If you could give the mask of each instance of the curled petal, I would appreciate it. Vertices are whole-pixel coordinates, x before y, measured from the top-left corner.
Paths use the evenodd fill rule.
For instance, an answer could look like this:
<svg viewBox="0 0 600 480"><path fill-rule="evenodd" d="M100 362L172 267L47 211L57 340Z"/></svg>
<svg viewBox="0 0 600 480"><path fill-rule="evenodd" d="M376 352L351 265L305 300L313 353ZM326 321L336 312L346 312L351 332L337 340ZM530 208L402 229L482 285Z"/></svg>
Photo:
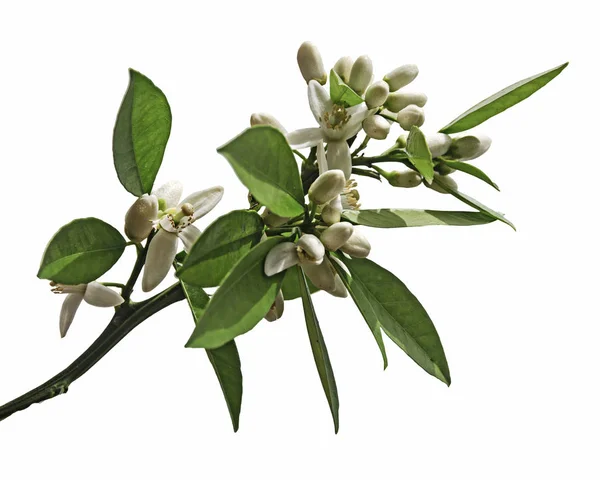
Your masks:
<svg viewBox="0 0 600 480"><path fill-rule="evenodd" d="M287 134L286 138L289 144L292 149L300 149L304 148L313 147L323 140L323 136L321 128L308 128L296 130Z"/></svg>
<svg viewBox="0 0 600 480"><path fill-rule="evenodd" d="M265 259L264 270L265 275L272 276L297 264L299 260L297 253L296 245L291 242L285 242L277 245L270 250Z"/></svg>
<svg viewBox="0 0 600 480"><path fill-rule="evenodd" d="M328 90L326 89L315 80L311 80L308 85L308 99L311 110L316 121L320 124L322 123L324 114L332 109L333 105Z"/></svg>
<svg viewBox="0 0 600 480"><path fill-rule="evenodd" d="M306 275L317 288L329 292L334 290L336 286L335 275L329 260L325 259L320 265L305 264L301 266Z"/></svg>
<svg viewBox="0 0 600 480"><path fill-rule="evenodd" d="M336 297L342 298L346 298L348 296L348 292L343 282L338 274L335 274L335 285L334 289L328 292L332 295Z"/></svg>
<svg viewBox="0 0 600 480"><path fill-rule="evenodd" d="M161 229L152 239L149 246L142 281L142 291L149 292L159 285L166 276L177 253L178 237L176 233L171 233Z"/></svg>
<svg viewBox="0 0 600 480"><path fill-rule="evenodd" d="M171 215L165 215L158 222L161 228L168 232L172 233L176 233L177 231L177 227L175 224Z"/></svg>
<svg viewBox="0 0 600 480"><path fill-rule="evenodd" d="M110 288L97 282L90 282L87 286L83 299L89 304L98 307L113 307L119 305L124 302L124 299L116 292Z"/></svg>
<svg viewBox="0 0 600 480"><path fill-rule="evenodd" d="M192 247L201 234L201 232L198 228L193 225L189 225L183 229L179 233L179 237L182 241L185 251L188 252Z"/></svg>
<svg viewBox="0 0 600 480"><path fill-rule="evenodd" d="M320 264L323 260L325 253L325 248L319 239L314 234L305 234L297 241L297 246L304 251L306 255L299 255L300 264L308 263L315 264Z"/></svg>
<svg viewBox="0 0 600 480"><path fill-rule="evenodd" d="M323 141L320 141L317 145L317 162L319 174L320 175L328 171L328 167L326 159L326 155L324 147Z"/></svg>
<svg viewBox="0 0 600 480"><path fill-rule="evenodd" d="M352 236L354 228L352 224L348 222L339 222L327 228L321 235L320 239L325 248L331 251L335 251L342 247L350 238Z"/></svg>
<svg viewBox="0 0 600 480"><path fill-rule="evenodd" d="M224 191L223 187L218 186L196 192L188 196L182 201L180 205L187 203L192 204L194 211L192 222L202 217L212 210L220 201L223 195Z"/></svg>
<svg viewBox="0 0 600 480"><path fill-rule="evenodd" d="M281 290L280 289L277 295L275 301L270 309L267 313L264 318L271 322L281 318L284 310L284 298Z"/></svg>
<svg viewBox="0 0 600 480"><path fill-rule="evenodd" d="M79 306L84 298L83 294L76 293L72 293L67 295L63 303L60 314L60 319L59 324L61 338L65 336L73 320Z"/></svg>
<svg viewBox="0 0 600 480"><path fill-rule="evenodd" d="M333 225L341 220L342 204L341 195L339 195L328 204L324 206L321 215L322 220L329 225Z"/></svg>
<svg viewBox="0 0 600 480"><path fill-rule="evenodd" d="M346 141L342 140L343 141L328 142L327 159L328 170L332 170L337 169L343 171L346 180L350 178L352 165L349 147Z"/></svg>
<svg viewBox="0 0 600 480"><path fill-rule="evenodd" d="M371 248L369 241L359 229L355 228L353 231L352 235L349 239L341 248L342 252L346 253L352 257L359 258L365 258L369 255Z"/></svg>
<svg viewBox="0 0 600 480"><path fill-rule="evenodd" d="M171 208L175 207L178 203L183 191L183 186L181 182L174 180L166 183L152 193L159 199L163 199L165 202L165 208Z"/></svg>

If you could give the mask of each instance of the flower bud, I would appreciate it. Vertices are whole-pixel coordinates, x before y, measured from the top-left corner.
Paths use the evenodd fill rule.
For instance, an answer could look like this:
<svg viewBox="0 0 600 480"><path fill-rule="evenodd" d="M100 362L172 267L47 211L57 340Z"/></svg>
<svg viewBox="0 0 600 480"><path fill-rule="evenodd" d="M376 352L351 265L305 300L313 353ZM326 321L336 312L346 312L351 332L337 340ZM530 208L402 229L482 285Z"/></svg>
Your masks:
<svg viewBox="0 0 600 480"><path fill-rule="evenodd" d="M381 140L385 139L389 133L390 129L390 125L388 121L384 118L378 115L371 115L364 120L362 124L363 129L368 136L374 139Z"/></svg>
<svg viewBox="0 0 600 480"><path fill-rule="evenodd" d="M272 322L280 318L284 311L284 298L281 290L279 290L274 302L264 318L268 321Z"/></svg>
<svg viewBox="0 0 600 480"><path fill-rule="evenodd" d="M250 122L251 126L262 125L269 125L279 130L285 135L287 134L287 131L277 119L273 116L267 113L255 113L251 115Z"/></svg>
<svg viewBox="0 0 600 480"><path fill-rule="evenodd" d="M129 239L135 242L140 242L148 237L153 227L153 221L157 219L158 213L158 200L156 196L145 194L136 200L126 213L125 218L125 225L124 229L126 234Z"/></svg>
<svg viewBox="0 0 600 480"><path fill-rule="evenodd" d="M311 42L306 41L299 48L297 55L297 60L299 67L304 79L308 84L311 80L315 80L323 86L327 81L327 75L324 68L321 56L316 46Z"/></svg>
<svg viewBox="0 0 600 480"><path fill-rule="evenodd" d="M391 93L399 89L411 83L417 76L419 72L418 67L413 64L408 64L397 68L385 75L384 79L389 85Z"/></svg>
<svg viewBox="0 0 600 480"><path fill-rule="evenodd" d="M314 234L303 234L296 243L297 247L299 262L302 264L312 264L317 265L321 263L325 254L325 248L319 239Z"/></svg>
<svg viewBox="0 0 600 480"><path fill-rule="evenodd" d="M286 223L289 219L289 217L282 217L275 214L268 209L265 209L261 216L265 225L269 227L278 227Z"/></svg>
<svg viewBox="0 0 600 480"><path fill-rule="evenodd" d="M333 289L328 292L329 293L333 296L341 298L345 298L348 296L348 292L342 280L339 275L340 274L335 274L334 279L335 277L335 285Z"/></svg>
<svg viewBox="0 0 600 480"><path fill-rule="evenodd" d="M491 146L491 138L486 135L467 135L453 139L449 152L452 157L462 160L472 160L484 154Z"/></svg>
<svg viewBox="0 0 600 480"><path fill-rule="evenodd" d="M372 78L373 72L372 60L366 55L362 55L356 60L352 67L348 84L355 92L361 95L365 92Z"/></svg>
<svg viewBox="0 0 600 480"><path fill-rule="evenodd" d="M408 131L414 126L421 127L425 121L425 117L423 109L415 105L409 105L398 113L397 120L403 130Z"/></svg>
<svg viewBox="0 0 600 480"><path fill-rule="evenodd" d="M369 87L366 91L365 96L365 100L366 104L369 109L381 107L385 103L389 93L389 87L387 83L383 81L378 81L369 86Z"/></svg>
<svg viewBox="0 0 600 480"><path fill-rule="evenodd" d="M321 213L321 217L324 222L330 225L340 222L341 218L342 206L341 196L339 195L328 204L324 206Z"/></svg>
<svg viewBox="0 0 600 480"><path fill-rule="evenodd" d="M434 133L426 136L426 142L430 150L433 159L434 158L439 157L447 153L452 143L452 139L449 135L442 133Z"/></svg>
<svg viewBox="0 0 600 480"><path fill-rule="evenodd" d="M385 107L392 112L396 113L410 105L415 105L419 107L424 107L427 102L428 98L424 93L416 92L405 92L401 91L399 92L391 93L388 97L385 103Z"/></svg>
<svg viewBox="0 0 600 480"><path fill-rule="evenodd" d="M400 148L404 148L407 146L408 134L402 134L397 138L396 143Z"/></svg>
<svg viewBox="0 0 600 480"><path fill-rule="evenodd" d="M340 194L343 190L346 183L345 174L340 170L336 169L334 170L330 170L320 175L310 187L308 192L308 196L311 201L319 205L328 203Z"/></svg>
<svg viewBox="0 0 600 480"><path fill-rule="evenodd" d="M125 301L118 293L102 284L96 281L87 284L83 298L88 304L99 307L113 307L121 304Z"/></svg>
<svg viewBox="0 0 600 480"><path fill-rule="evenodd" d="M456 169L452 168L445 164L439 164L435 166L435 172L439 173L439 175L445 176L450 174L456 171Z"/></svg>
<svg viewBox="0 0 600 480"><path fill-rule="evenodd" d="M458 187L456 181L452 177L448 176L443 176L435 172L434 177L434 182L430 185L426 184L426 186L439 193L445 194L449 193L440 186L436 184L436 181L450 188L450 189L457 190Z"/></svg>
<svg viewBox="0 0 600 480"><path fill-rule="evenodd" d="M342 247L350 238L352 235L354 228L352 224L348 222L339 222L327 228L321 235L320 239L325 248L331 251L335 251Z"/></svg>
<svg viewBox="0 0 600 480"><path fill-rule="evenodd" d="M368 256L371 250L371 246L369 242L365 236L356 228L355 228L352 235L349 239L341 248L342 251L352 257L359 258L364 258Z"/></svg>
<svg viewBox="0 0 600 480"><path fill-rule="evenodd" d="M334 64L333 70L339 75L343 82L347 84L349 82L351 69L352 69L353 62L352 57L346 56L341 58Z"/></svg>
<svg viewBox="0 0 600 480"><path fill-rule="evenodd" d="M419 186L422 182L422 176L418 172L411 170L404 171L395 171L389 172L388 176L386 177L390 185L395 186L393 187L411 188Z"/></svg>

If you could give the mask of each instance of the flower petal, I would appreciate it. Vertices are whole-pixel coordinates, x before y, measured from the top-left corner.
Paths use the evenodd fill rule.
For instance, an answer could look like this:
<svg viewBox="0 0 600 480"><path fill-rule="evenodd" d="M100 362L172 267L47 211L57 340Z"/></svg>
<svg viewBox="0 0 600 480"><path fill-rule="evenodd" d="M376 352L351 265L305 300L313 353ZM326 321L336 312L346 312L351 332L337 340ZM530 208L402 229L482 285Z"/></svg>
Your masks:
<svg viewBox="0 0 600 480"><path fill-rule="evenodd" d="M292 149L299 149L311 147L318 145L319 142L323 140L323 134L321 128L315 127L317 128L309 128L296 130L287 134L286 138L289 144Z"/></svg>
<svg viewBox="0 0 600 480"><path fill-rule="evenodd" d="M142 197L138 198L128 210L125 216L125 225L124 229L127 236L133 241L140 242L148 237L151 232L153 227L153 223L156 219L158 214L158 201L155 195L144 194Z"/></svg>
<svg viewBox="0 0 600 480"><path fill-rule="evenodd" d="M176 234L161 229L152 239L149 246L145 264L142 282L142 291L149 292L159 285L166 276L177 253L178 237Z"/></svg>
<svg viewBox="0 0 600 480"><path fill-rule="evenodd" d="M175 224L171 215L165 215L158 222L161 228L171 233L176 233L177 231L177 227Z"/></svg>
<svg viewBox="0 0 600 480"><path fill-rule="evenodd" d="M67 295L62 305L59 324L61 338L65 336L73 320L79 306L84 298L83 294L76 293L72 293Z"/></svg>
<svg viewBox="0 0 600 480"><path fill-rule="evenodd" d="M116 292L110 288L97 282L92 282L87 285L86 291L83 297L88 304L98 307L113 307L119 305L124 302L124 299Z"/></svg>
<svg viewBox="0 0 600 480"><path fill-rule="evenodd" d="M349 108L348 107L347 112L350 116L349 120L343 128L344 138L347 139L355 135L359 132L362 127L362 122L369 116L375 113L378 109L368 109L364 103L360 104Z"/></svg>
<svg viewBox="0 0 600 480"><path fill-rule="evenodd" d="M284 298L281 290L280 289L272 306L267 313L264 318L269 321L272 322L278 319L282 316L284 309Z"/></svg>
<svg viewBox="0 0 600 480"><path fill-rule="evenodd" d="M301 264L309 263L312 264L320 264L323 260L325 253L325 248L319 239L314 234L303 234L299 240L298 240L296 245L305 252L309 256L303 255L298 255Z"/></svg>
<svg viewBox="0 0 600 480"><path fill-rule="evenodd" d="M341 195L339 195L328 204L324 206L321 215L322 220L329 225L336 224L334 223L340 222L341 218L342 206Z"/></svg>
<svg viewBox="0 0 600 480"><path fill-rule="evenodd" d="M337 169L342 170L346 179L350 178L352 167L352 165L349 147L345 140L340 140L342 141L329 142L327 152L327 164L329 170Z"/></svg>
<svg viewBox="0 0 600 480"><path fill-rule="evenodd" d="M319 175L321 175L328 171L328 167L326 157L323 141L322 141L317 144L317 161L319 173Z"/></svg>
<svg viewBox="0 0 600 480"><path fill-rule="evenodd" d="M322 124L322 119L325 113L326 112L331 110L333 106L328 90L316 81L315 80L311 80L308 85L308 99L310 107L314 117L319 124Z"/></svg>
<svg viewBox="0 0 600 480"><path fill-rule="evenodd" d="M354 227L350 222L340 222L334 224L326 229L321 235L320 239L325 248L331 251L336 251L347 242L352 235Z"/></svg>
<svg viewBox="0 0 600 480"><path fill-rule="evenodd" d="M192 247L201 234L201 232L198 228L193 225L189 225L183 229L179 233L179 237L182 241L185 251L188 252Z"/></svg>
<svg viewBox="0 0 600 480"><path fill-rule="evenodd" d="M366 237L358 228L354 228L353 232L351 236L348 240L341 248L342 251L352 257L359 258L366 258L369 254L371 250L371 246L370 243Z"/></svg>
<svg viewBox="0 0 600 480"><path fill-rule="evenodd" d="M348 292L344 284L339 275L340 274L335 274L335 285L334 289L328 292L329 293L333 296L341 298L345 298L348 296Z"/></svg>
<svg viewBox="0 0 600 480"><path fill-rule="evenodd" d="M270 250L265 259L264 270L265 275L272 276L297 264L299 261L295 244L291 242L285 242L277 245Z"/></svg>
<svg viewBox="0 0 600 480"><path fill-rule="evenodd" d="M166 183L152 193L159 199L165 200L166 208L171 208L177 206L178 203L183 191L183 186L181 182L174 180Z"/></svg>
<svg viewBox="0 0 600 480"><path fill-rule="evenodd" d="M188 203L192 204L194 211L192 222L202 217L212 210L220 201L223 195L224 191L223 187L218 186L196 192L186 197L180 204L181 205Z"/></svg>
<svg viewBox="0 0 600 480"><path fill-rule="evenodd" d="M306 275L317 288L326 291L333 291L336 285L334 273L328 259L326 259L319 265L303 264L302 269Z"/></svg>

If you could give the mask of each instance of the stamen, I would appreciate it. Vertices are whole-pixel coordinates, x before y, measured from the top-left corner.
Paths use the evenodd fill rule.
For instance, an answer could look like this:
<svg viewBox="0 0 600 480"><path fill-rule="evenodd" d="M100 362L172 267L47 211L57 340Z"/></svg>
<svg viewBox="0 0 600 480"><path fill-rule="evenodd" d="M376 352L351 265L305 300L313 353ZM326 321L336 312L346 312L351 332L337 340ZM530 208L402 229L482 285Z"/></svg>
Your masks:
<svg viewBox="0 0 600 480"><path fill-rule="evenodd" d="M50 282L51 288L52 286L51 292L55 294L64 294L77 293L84 294L86 290L87 286L86 284L74 285L67 285L61 284L54 282Z"/></svg>
<svg viewBox="0 0 600 480"><path fill-rule="evenodd" d="M335 130L341 129L349 121L350 117L346 111L344 106L336 104L334 104L331 112L325 112L323 116L324 121L328 128Z"/></svg>
<svg viewBox="0 0 600 480"><path fill-rule="evenodd" d="M298 247L300 246L296 247L297 254L299 258L301 263L304 261L311 263L316 261L316 259L310 255L300 247Z"/></svg>

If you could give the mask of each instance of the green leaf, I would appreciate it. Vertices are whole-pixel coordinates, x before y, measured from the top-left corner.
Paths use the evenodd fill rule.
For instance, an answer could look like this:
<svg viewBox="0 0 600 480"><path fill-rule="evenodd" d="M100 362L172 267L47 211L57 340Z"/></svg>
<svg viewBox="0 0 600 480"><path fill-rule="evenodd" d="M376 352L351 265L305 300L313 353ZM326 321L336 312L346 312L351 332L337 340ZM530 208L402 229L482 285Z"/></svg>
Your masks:
<svg viewBox="0 0 600 480"><path fill-rule="evenodd" d="M268 311L272 305L283 281L284 271L268 278L264 272L264 260L269 251L276 245L286 239L282 237L271 237L255 247L235 265L225 278L220 287L213 296L185 347L198 348L217 348L255 327Z"/></svg>
<svg viewBox="0 0 600 480"><path fill-rule="evenodd" d="M41 279L48 279L62 284L73 285L94 281L111 268L121 256L126 245L125 239L114 227L96 218L90 217L75 220L64 226L53 236L45 250L37 276Z"/></svg>
<svg viewBox="0 0 600 480"><path fill-rule="evenodd" d="M304 212L304 195L296 161L287 141L280 131L270 126L262 125L249 128L217 150L222 155L228 160L240 180L250 191L255 198L277 215L284 217L294 217L300 215Z"/></svg>
<svg viewBox="0 0 600 480"><path fill-rule="evenodd" d="M408 155L408 159L429 184L432 182L434 174L434 165L432 159L431 153L427 144L425 136L417 126L413 126L410 131L407 141L406 151Z"/></svg>
<svg viewBox="0 0 600 480"><path fill-rule="evenodd" d="M189 252L182 266L178 271L179 278L200 287L211 287L219 285L231 268L259 242L264 228L260 215L253 211L238 210L229 213L217 219L202 233Z"/></svg>
<svg viewBox="0 0 600 480"><path fill-rule="evenodd" d="M456 160L440 160L440 162L456 170L461 171L477 178L483 181L497 190L500 191L498 187L484 172L470 163Z"/></svg>
<svg viewBox="0 0 600 480"><path fill-rule="evenodd" d="M414 210L412 209L374 209L372 210L346 210L342 212L342 217L354 224L378 228L392 228L415 227L441 225L454 226L466 226L486 224L496 221L496 219L484 213L479 212L461 211Z"/></svg>
<svg viewBox="0 0 600 480"><path fill-rule="evenodd" d="M241 363L235 342L232 340L221 347L214 349L209 349L205 350L212 365L221 387L230 415L234 431L238 431L243 389L243 381L241 369ZM209 301L209 297L201 288L188 284L184 282L180 282L197 325Z"/></svg>
<svg viewBox="0 0 600 480"><path fill-rule="evenodd" d="M420 366L427 372L448 385L451 381L446 357L438 334L433 323L422 305L401 281L390 272L368 259L349 259L340 255L342 261L350 271L350 292L359 309L369 324L378 322L386 334Z"/></svg>
<svg viewBox="0 0 600 480"><path fill-rule="evenodd" d="M330 95L331 99L334 104L344 105L346 107L351 107L361 103L365 100L347 85L343 81L333 69L330 72Z"/></svg>
<svg viewBox="0 0 600 480"><path fill-rule="evenodd" d="M292 300L301 297L302 293L301 288L301 283L299 282L297 273L292 269L288 269L285 274L281 289L285 300ZM309 289L311 294L320 291L308 278L307 281Z"/></svg>
<svg viewBox="0 0 600 480"><path fill-rule="evenodd" d="M127 191L139 197L146 193L150 193L155 179L162 162L164 153L171 129L171 111L166 97L160 89L154 85L152 81L137 71L130 69L130 83L119 110L113 134L113 155L115 168L120 181Z"/></svg>
<svg viewBox="0 0 600 480"><path fill-rule="evenodd" d="M303 307L307 329L313 355L318 372L331 412L333 418L335 433L339 431L339 401L337 389L333 371L325 343L311 299L307 282L302 269L295 266L301 288Z"/></svg>
<svg viewBox="0 0 600 480"><path fill-rule="evenodd" d="M514 225L500 213L495 211L476 200L463 193L448 186L443 183L438 181L434 178L434 183L441 188L466 204L477 210L490 216L508 225L516 231L516 229Z"/></svg>
<svg viewBox="0 0 600 480"><path fill-rule="evenodd" d="M552 69L522 80L500 91L484 100L466 111L439 131L448 134L461 132L472 128L484 122L488 119L515 105L528 97L544 86L561 73L568 64L568 62Z"/></svg>

